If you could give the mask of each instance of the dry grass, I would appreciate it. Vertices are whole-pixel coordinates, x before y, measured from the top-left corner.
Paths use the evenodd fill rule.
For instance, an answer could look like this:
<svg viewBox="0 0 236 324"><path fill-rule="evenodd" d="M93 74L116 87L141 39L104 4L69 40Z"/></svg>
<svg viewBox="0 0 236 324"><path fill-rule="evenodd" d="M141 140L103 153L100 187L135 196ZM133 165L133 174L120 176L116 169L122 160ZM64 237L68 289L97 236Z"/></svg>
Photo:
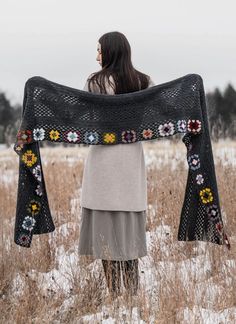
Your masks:
<svg viewBox="0 0 236 324"><path fill-rule="evenodd" d="M80 206L79 201L84 162L87 152L87 148L43 148L41 151L49 201L56 229L52 234L35 235L30 249L17 246L13 241L18 172L18 158L12 150L0 151L1 174L0 191L1 237L1 276L0 289L1 303L0 307L1 323L101 323L101 317L86 320L85 315L102 312L104 319L112 315L119 323L123 321L129 322L129 314L127 306L123 311L122 321L118 310L127 305L127 300L121 296L119 305L112 305L106 290L106 284L100 260L93 262L88 258L79 258L77 249L80 221ZM213 144L216 167L216 172L220 199L225 225L233 248L229 252L226 247L204 242L180 242L176 240L187 175L185 156L185 149L181 143L167 145L161 141L156 143L146 142L144 146L146 156L155 156L156 161L168 161L177 163L176 170L171 163L148 163L148 198L147 233L149 237L149 255L141 259L139 265L140 269L141 287L139 298L139 315L145 323L208 323L202 310L207 309L223 316L227 322L217 318L217 323L234 323L236 304L236 282L235 243L236 237L235 164L224 165L227 155L223 160L218 157L222 146L227 146L236 152L236 144L232 142ZM184 315L187 309L189 316ZM105 306L108 307L106 316ZM63 286L64 282L68 290Z"/></svg>

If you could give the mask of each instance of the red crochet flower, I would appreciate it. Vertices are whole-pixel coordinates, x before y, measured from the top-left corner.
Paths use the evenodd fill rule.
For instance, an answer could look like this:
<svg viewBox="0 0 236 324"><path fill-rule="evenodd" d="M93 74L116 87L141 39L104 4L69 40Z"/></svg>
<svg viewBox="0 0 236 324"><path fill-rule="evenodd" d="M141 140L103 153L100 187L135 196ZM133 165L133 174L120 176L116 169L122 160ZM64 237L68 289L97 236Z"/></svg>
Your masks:
<svg viewBox="0 0 236 324"><path fill-rule="evenodd" d="M201 121L199 120L188 120L187 128L189 132L195 133L199 133L201 129Z"/></svg>
<svg viewBox="0 0 236 324"><path fill-rule="evenodd" d="M30 130L19 130L17 134L18 144L26 143L30 143L32 140L32 131Z"/></svg>
<svg viewBox="0 0 236 324"><path fill-rule="evenodd" d="M23 233L21 233L18 239L18 241L21 245L26 246L28 246L30 242L30 235Z"/></svg>
<svg viewBox="0 0 236 324"><path fill-rule="evenodd" d="M149 137L149 139L153 137L153 131L150 129L144 129L142 132L143 137L146 139L148 139Z"/></svg>

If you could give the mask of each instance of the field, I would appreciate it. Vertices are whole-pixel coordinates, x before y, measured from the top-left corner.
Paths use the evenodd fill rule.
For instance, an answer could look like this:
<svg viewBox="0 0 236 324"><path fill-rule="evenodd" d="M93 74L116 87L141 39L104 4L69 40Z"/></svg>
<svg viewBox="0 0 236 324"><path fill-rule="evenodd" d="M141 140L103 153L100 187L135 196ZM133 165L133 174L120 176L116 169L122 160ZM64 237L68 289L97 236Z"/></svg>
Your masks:
<svg viewBox="0 0 236 324"><path fill-rule="evenodd" d="M0 316L1 323L145 323L171 324L178 323L212 324L217 323L236 323L236 201L235 197L236 187L236 142L226 140L212 143L216 174L223 219L231 245L230 251L224 246L203 242L177 242L177 234L187 175L186 149L183 143L171 141L163 140L143 143L147 168L148 184L147 237L148 255L139 259L139 269L141 288L136 305L132 305L132 301L128 300L125 293L113 304L108 293L101 261L79 256L77 251L80 225L80 199L83 168L88 148L75 146L67 148L57 145L52 148L41 148L41 154L49 201L56 229L53 233L34 236L30 249L17 246L13 240L18 174L18 157L12 149L1 148L0 153L0 189L1 249Z"/></svg>

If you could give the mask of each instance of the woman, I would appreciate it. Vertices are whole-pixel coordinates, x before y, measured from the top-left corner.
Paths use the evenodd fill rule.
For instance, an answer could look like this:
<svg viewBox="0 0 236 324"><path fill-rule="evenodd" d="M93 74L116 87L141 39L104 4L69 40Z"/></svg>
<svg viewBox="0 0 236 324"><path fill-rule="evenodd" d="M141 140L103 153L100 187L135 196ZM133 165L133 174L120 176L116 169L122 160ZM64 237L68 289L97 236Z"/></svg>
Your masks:
<svg viewBox="0 0 236 324"><path fill-rule="evenodd" d="M82 183L81 205L82 209L79 245L79 254L101 259L103 266L108 287L113 297L120 293L121 283L120 275L122 270L124 286L132 295L136 295L139 287L138 258L147 255L146 234L147 184L145 162L142 141L130 144L102 145L90 145L84 169ZM155 85L149 76L136 70L133 66L131 60L131 48L127 39L121 32L109 32L100 37L97 49L98 53L96 59L102 67L100 71L90 74L83 90L96 93L111 94L119 94L137 91Z"/></svg>

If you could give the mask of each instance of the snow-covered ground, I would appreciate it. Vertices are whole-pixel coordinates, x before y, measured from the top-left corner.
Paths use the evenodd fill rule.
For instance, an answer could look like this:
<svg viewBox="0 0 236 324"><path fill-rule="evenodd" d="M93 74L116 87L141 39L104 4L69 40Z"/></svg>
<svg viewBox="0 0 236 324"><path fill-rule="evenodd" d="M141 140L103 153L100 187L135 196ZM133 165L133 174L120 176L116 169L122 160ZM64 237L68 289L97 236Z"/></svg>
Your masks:
<svg viewBox="0 0 236 324"><path fill-rule="evenodd" d="M163 222L150 232L146 232L148 255L140 259L139 264L140 283L143 295L148 296L147 303L151 303L157 312L161 303L160 296L162 290L167 288L166 283L170 283L176 278L180 287L187 287L192 290L194 304L191 309L183 305L176 310L175 323L201 323L205 324L226 323L236 323L236 306L217 310L212 308L224 291L224 287L212 278L214 264L210 250L205 242L197 242L193 247L191 255L185 258L172 258L173 246L180 249L185 246L185 242L176 242L171 227ZM67 311L75 297L71 292L73 290L75 269L80 266L80 260L77 249L78 245L78 237L74 242L73 247L67 248L62 244L56 245L56 238L60 237L66 241L78 227L78 218L56 227L55 231L49 234L49 244L55 251L56 267L47 272L42 272L32 269L26 274L37 284L43 294L47 295L61 293L65 294L65 300L55 311L63 313ZM165 165L170 165L173 171L179 163L185 163L185 147L180 148L179 144L174 146L166 141L156 145L144 145L146 164L148 168L156 167L161 169ZM66 163L71 166L80 161L84 161L89 148L67 149L62 148L58 149L43 148L41 152L44 157L42 162L46 166L54 161ZM117 306L116 316L112 316L112 306L103 304L98 312L91 315L86 315L80 318L81 323L117 323L115 318L119 318L121 323L128 321L128 310L124 303ZM19 157L11 149L1 148L0 155L0 163L1 167L0 182L7 187L13 182L17 182L17 170L14 166ZM230 144L220 143L214 147L214 157L215 163L220 163L224 166L229 165L234 168L236 164L236 146L234 142ZM25 278L21 273L17 273L13 279L11 287L11 299L16 302L19 297L23 296L26 283ZM225 260L221 267L221 273L231 274L223 282L228 286L235 286L236 272L236 262L235 258ZM150 314L148 322L141 319L140 308L134 305L130 323L157 323L154 314ZM71 213L77 217L80 200L81 189L79 187L70 201ZM96 278L102 270L101 260L93 260L83 271L88 271ZM153 251L158 245L160 260L153 259ZM153 206L149 204L149 214L152 215ZM206 308L200 306L203 301ZM15 221L12 217L12 227ZM80 282L82 289L84 282ZM166 322L172 324L171 320Z"/></svg>
<svg viewBox="0 0 236 324"><path fill-rule="evenodd" d="M159 293L164 283L173 278L177 277L180 285L188 285L190 289L194 289L194 296L195 304L192 309L182 307L176 310L177 314L178 323L196 323L196 318L201 318L205 320L197 323L210 324L217 323L236 323L236 316L232 322L233 315L236 315L236 307L217 311L213 310L212 306L223 292L224 288L211 280L210 275L213 265L208 254L209 253L204 242L199 242L196 246L195 256L179 262L168 260L169 253L170 253L168 245L172 234L169 226L162 224L152 232L147 232L147 237L148 255L140 259L139 265L140 281L143 292L146 296L149 296L148 302L154 304L158 312L159 298ZM74 297L70 295L73 288L73 271L79 267L79 256L77 251L78 241L74 241L74 248L66 251L63 245L55 247L57 267L45 273L32 270L28 272L28 276L35 281L43 294L47 295L63 292L67 297L58 310L65 312L70 306ZM112 306L103 305L100 311L91 315L82 316L83 323L116 323L116 320L110 315L112 312ZM17 298L24 295L24 288L26 284L24 281L24 276L17 274L13 281L12 290L12 298ZM69 223L61 225L53 233L49 234L52 245L55 237L60 236L68 237L76 223ZM165 256L162 261L154 261L150 255L152 246L159 244L161 249L160 253ZM101 271L101 264L100 260L96 260L87 266L87 270L97 277ZM131 313L132 319L131 323L147 323L140 318L140 311L135 305ZM128 308L121 304L117 308L116 318L125 319L128 313ZM234 272L236 268L236 261L235 260L228 260L224 266ZM196 306L201 304L203 295L208 304L206 308ZM152 314L149 318L149 323L157 323ZM157 276L157 271L163 277L159 282L156 280ZM194 277L195 282L193 286L189 282L191 277ZM233 277L229 277L229 285L236 284L232 280ZM81 287L83 290L83 282L81 282ZM179 244L186 244L179 241Z"/></svg>

